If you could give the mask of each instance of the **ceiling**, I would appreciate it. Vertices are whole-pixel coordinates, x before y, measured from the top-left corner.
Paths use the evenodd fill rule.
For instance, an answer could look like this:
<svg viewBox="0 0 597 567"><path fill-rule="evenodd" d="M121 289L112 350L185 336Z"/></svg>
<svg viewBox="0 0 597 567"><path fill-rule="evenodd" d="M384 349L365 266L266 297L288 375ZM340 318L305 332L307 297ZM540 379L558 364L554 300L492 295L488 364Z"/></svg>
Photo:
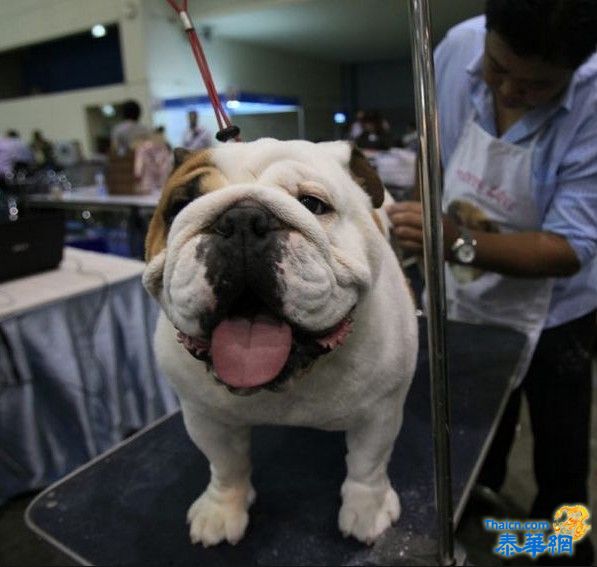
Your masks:
<svg viewBox="0 0 597 567"><path fill-rule="evenodd" d="M408 58L410 47L409 16L409 0L227 0L195 2L191 0L189 8L197 29L208 27L213 37L243 41L332 61L351 62ZM434 42L438 41L453 24L483 12L484 0L429 0Z"/></svg>

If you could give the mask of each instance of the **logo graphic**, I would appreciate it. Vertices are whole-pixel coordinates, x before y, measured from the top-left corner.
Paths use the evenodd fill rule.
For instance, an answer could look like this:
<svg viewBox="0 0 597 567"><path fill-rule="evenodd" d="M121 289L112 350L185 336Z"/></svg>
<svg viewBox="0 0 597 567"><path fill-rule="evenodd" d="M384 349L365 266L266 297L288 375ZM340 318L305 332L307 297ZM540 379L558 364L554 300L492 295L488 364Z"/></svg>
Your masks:
<svg viewBox="0 0 597 567"><path fill-rule="evenodd" d="M554 515L553 528L555 533L572 537L573 542L580 541L592 527L584 522L591 517L586 507L582 505L568 506L564 505L559 508Z"/></svg>
<svg viewBox="0 0 597 567"><path fill-rule="evenodd" d="M525 554L533 558L546 554L553 556L558 555L574 555L574 545L585 537L592 527L586 523L590 518L590 513L584 505L577 504L575 505L563 505L555 512L552 524L545 520L533 520L527 521L504 519L485 518L483 522L485 530L498 532L498 538L497 545L493 548L494 553L507 558L517 555Z"/></svg>

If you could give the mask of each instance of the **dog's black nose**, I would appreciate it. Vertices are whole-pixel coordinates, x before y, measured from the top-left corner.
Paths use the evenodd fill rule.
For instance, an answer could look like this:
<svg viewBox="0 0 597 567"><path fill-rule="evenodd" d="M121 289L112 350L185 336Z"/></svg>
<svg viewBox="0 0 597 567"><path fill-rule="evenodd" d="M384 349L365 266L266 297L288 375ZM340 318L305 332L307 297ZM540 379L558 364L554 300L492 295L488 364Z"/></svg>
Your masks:
<svg viewBox="0 0 597 567"><path fill-rule="evenodd" d="M246 240L251 240L257 237L260 239L265 237L272 231L280 228L280 223L272 213L266 209L251 201L248 201L239 203L226 211L218 218L214 224L214 228L215 232L226 239L236 237L240 237Z"/></svg>

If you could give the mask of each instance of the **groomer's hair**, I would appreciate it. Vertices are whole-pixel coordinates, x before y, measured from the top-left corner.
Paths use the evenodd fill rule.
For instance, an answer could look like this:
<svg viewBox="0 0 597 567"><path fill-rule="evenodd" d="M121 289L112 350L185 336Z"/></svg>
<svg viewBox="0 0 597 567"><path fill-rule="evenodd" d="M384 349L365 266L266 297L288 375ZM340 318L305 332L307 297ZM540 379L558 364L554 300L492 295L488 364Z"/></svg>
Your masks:
<svg viewBox="0 0 597 567"><path fill-rule="evenodd" d="M486 0L486 30L496 32L504 39L515 53L522 57L538 57L548 62L576 69L594 52L597 46L597 0Z"/></svg>
<svg viewBox="0 0 597 567"><path fill-rule="evenodd" d="M137 121L141 114L141 107L136 101L132 100L128 100L122 104L122 114L125 119L130 120Z"/></svg>

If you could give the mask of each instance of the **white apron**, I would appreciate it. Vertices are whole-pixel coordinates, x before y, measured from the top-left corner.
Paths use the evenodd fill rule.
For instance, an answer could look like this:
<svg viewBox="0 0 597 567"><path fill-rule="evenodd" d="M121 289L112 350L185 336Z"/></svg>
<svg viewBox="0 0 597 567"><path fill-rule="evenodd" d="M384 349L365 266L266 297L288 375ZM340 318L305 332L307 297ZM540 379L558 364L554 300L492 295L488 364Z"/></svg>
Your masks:
<svg viewBox="0 0 597 567"><path fill-rule="evenodd" d="M447 167L444 178L443 211L457 217L458 222L473 229L498 231L504 233L542 230L532 187L532 155L539 133L527 149L493 137L476 124L471 116L467 123L459 143ZM519 384L527 370L548 313L553 283L552 278L517 278L471 268L446 264L447 318L465 322L504 325L523 332L528 339L513 378L514 386ZM462 272L467 270L473 281L463 282Z"/></svg>

